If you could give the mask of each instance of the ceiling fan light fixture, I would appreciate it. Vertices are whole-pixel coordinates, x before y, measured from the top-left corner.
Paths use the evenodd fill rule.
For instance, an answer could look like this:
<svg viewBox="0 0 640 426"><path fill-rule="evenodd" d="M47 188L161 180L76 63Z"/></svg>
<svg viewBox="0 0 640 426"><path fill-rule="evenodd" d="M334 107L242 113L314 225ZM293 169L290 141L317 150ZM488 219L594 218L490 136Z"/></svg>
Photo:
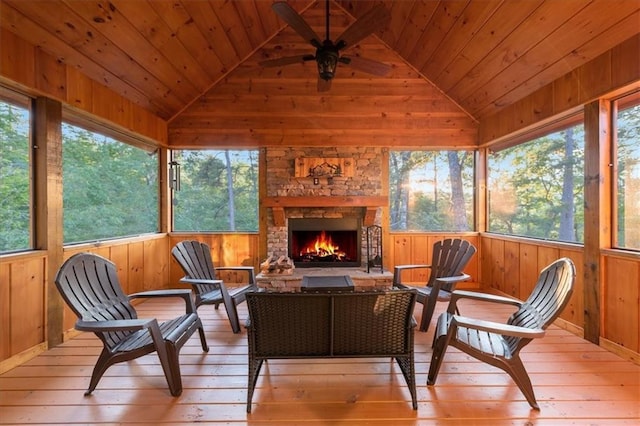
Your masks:
<svg viewBox="0 0 640 426"><path fill-rule="evenodd" d="M338 62L339 58L338 52L330 49L319 50L316 54L316 59L320 78L326 80L330 80L334 77Z"/></svg>
<svg viewBox="0 0 640 426"><path fill-rule="evenodd" d="M316 48L315 55L292 56L261 61L259 65L275 67L313 60L317 63L318 74L317 83L318 92L324 92L329 90L337 69L338 63L349 64L361 71L376 75L385 75L390 71L391 67L383 63L358 57L351 58L339 55L343 49L350 48L366 37L386 26L390 20L390 16L385 7L379 3L350 25L334 42L330 37L330 3L335 0L325 0L325 17L326 37L322 43L314 30L297 11L284 0L277 0L272 5L272 10L306 41Z"/></svg>

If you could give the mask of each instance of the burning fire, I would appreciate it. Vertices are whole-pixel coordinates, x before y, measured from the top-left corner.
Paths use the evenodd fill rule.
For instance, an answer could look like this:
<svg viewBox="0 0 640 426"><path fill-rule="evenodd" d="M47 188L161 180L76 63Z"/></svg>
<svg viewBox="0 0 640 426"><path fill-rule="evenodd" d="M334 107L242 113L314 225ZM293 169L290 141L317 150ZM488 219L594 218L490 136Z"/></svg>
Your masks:
<svg viewBox="0 0 640 426"><path fill-rule="evenodd" d="M325 231L321 231L317 238L312 242L301 250L300 255L301 257L310 256L322 258L332 256L337 260L341 260L346 257L346 253L342 251L339 251L339 246L335 245L330 236L325 235Z"/></svg>

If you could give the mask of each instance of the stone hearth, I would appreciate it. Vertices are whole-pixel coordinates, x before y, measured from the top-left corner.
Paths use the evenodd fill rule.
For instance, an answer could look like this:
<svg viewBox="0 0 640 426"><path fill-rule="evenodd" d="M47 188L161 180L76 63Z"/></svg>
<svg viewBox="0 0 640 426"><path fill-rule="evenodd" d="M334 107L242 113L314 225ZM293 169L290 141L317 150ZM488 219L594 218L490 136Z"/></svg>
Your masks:
<svg viewBox="0 0 640 426"><path fill-rule="evenodd" d="M355 291L372 290L377 289L379 290L391 288L392 284L393 274L386 271L382 273L378 271L368 273L361 268L295 268L292 274L273 274L268 275L260 273L256 277L257 285L261 288L274 291L295 292L300 291L300 288L303 276L326 276L333 275L337 276L346 275L350 276L354 284Z"/></svg>

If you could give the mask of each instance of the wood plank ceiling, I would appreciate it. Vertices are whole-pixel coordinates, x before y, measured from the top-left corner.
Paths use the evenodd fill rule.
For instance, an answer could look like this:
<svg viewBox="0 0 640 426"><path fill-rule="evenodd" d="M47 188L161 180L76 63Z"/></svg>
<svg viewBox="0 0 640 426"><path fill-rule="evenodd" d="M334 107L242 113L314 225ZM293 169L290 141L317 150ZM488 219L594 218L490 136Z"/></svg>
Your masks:
<svg viewBox="0 0 640 426"><path fill-rule="evenodd" d="M401 128L403 140L395 144L418 145L428 129L436 139L434 144L473 145L478 121L542 87L640 32L640 0L616 0L614 8L610 0L437 0L369 1L340 0L331 2L331 37L336 38L349 24L380 2L390 11L390 24L346 51L350 56L361 56L392 64L392 72L381 78L340 66L330 93L317 93L315 63L295 64L277 68L263 68L257 63L264 59L315 52L313 48L271 11L272 0L227 1L223 0L0 0L0 25L169 122L171 143L186 146L234 144L289 144L294 133L306 144L327 144L327 132L351 138L351 143L388 144ZM301 13L319 35L324 36L324 2L320 0L289 0L289 4Z"/></svg>

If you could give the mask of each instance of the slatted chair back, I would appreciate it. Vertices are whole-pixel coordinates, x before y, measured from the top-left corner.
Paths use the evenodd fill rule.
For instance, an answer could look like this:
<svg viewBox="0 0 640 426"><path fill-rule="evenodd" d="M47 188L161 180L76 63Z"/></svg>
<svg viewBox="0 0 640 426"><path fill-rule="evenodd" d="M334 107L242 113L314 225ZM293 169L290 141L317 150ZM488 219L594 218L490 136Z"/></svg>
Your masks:
<svg viewBox="0 0 640 426"><path fill-rule="evenodd" d="M458 276L463 274L464 269L477 250L468 240L457 239L445 239L434 244L432 255L431 270L427 286L432 287L437 278ZM451 293L455 287L456 283L446 283L441 285L440 290L444 290Z"/></svg>
<svg viewBox="0 0 640 426"><path fill-rule="evenodd" d="M181 278L181 282L191 285L195 294L195 303L196 307L206 304L214 305L217 310L221 303L227 312L232 329L234 333L241 333L241 327L237 309L237 305L245 301L245 294L250 291L258 290L255 279L255 272L253 266L232 266L214 267L211 255L211 248L204 242L184 240L176 244L172 250L172 254L185 273L185 277ZM228 287L222 280L217 278L217 271L230 271L248 275L248 284L238 285Z"/></svg>
<svg viewBox="0 0 640 426"><path fill-rule="evenodd" d="M546 329L560 314L569 302L572 292L575 273L575 267L566 257L554 262L541 271L536 284L532 292L517 311L508 319L507 324L522 327L534 329ZM516 353L532 340L509 336L504 337L512 353Z"/></svg>
<svg viewBox="0 0 640 426"><path fill-rule="evenodd" d="M428 330L438 301L442 302L449 301L452 293L458 282L467 280L471 277L464 273L464 269L477 250L469 241L458 238L450 238L435 242L432 251L432 263L428 265L417 264L409 265L395 265L393 281L394 286L402 288L415 288L418 292L417 302L423 304L423 309L419 329L424 332ZM428 281L423 285L406 284L402 282L402 271L424 269L430 269Z"/></svg>
<svg viewBox="0 0 640 426"><path fill-rule="evenodd" d="M67 261L58 273L56 284L59 291L65 301L75 314L84 321L99 321L137 319L137 314L128 297L122 290L115 266L111 261L95 254L81 253L74 256ZM133 331L116 331L114 332L94 332L111 350Z"/></svg>
<svg viewBox="0 0 640 426"><path fill-rule="evenodd" d="M172 255L180 265L188 278L196 280L216 280L216 274L211 255L210 247L206 244L195 240L191 241L182 241L175 245L172 251ZM219 290L220 285L215 283L209 284L201 283L194 287L197 296L201 294ZM199 305L198 300L195 305Z"/></svg>

